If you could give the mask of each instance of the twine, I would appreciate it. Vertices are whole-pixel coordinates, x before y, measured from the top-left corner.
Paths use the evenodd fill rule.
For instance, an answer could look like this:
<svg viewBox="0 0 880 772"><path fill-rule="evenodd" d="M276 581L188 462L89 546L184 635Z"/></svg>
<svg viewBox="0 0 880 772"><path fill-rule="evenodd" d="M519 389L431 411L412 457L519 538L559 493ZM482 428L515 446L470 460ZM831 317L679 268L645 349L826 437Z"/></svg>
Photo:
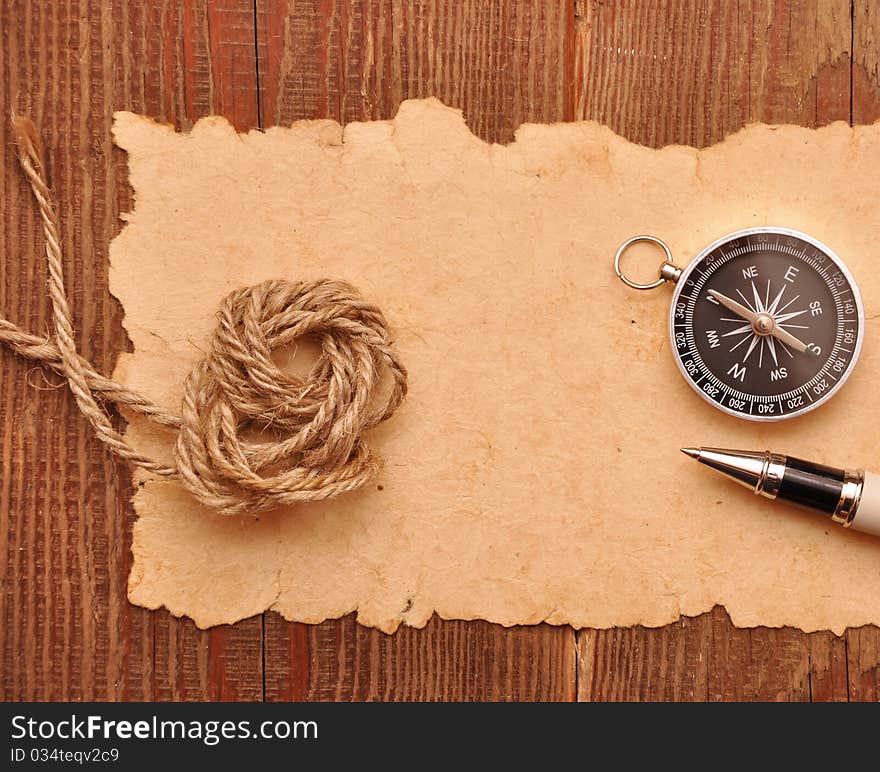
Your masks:
<svg viewBox="0 0 880 772"><path fill-rule="evenodd" d="M407 393L407 372L393 346L384 315L346 282L329 280L291 282L272 280L234 291L222 300L208 354L191 370L185 382L180 415L167 411L142 395L100 374L77 352L70 309L64 287L59 220L46 179L41 146L36 130L29 118L12 115L18 158L40 210L48 265L48 291L52 307L55 339L38 338L0 317L0 341L21 356L50 367L66 379L79 409L114 454L154 474L178 479L201 502L225 515L261 511L281 505L320 500L358 489L374 478L380 463L363 440L363 433L391 416ZM123 406L177 432L173 465L166 465L139 453L113 428L105 404ZM272 351L293 344L304 336L313 336L322 347L318 360L304 380L285 373L272 361ZM257 437L247 442L242 433Z"/></svg>

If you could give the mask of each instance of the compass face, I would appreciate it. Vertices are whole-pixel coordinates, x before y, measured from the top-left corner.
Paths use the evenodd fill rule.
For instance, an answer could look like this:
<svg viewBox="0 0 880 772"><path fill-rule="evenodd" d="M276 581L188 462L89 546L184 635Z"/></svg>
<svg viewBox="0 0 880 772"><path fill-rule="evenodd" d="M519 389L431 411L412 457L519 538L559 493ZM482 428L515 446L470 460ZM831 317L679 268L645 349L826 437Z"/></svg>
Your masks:
<svg viewBox="0 0 880 772"><path fill-rule="evenodd" d="M805 234L782 228L757 228L731 233L704 249L683 273L677 283L670 315L670 332L678 366L689 383L701 396L723 411L750 420L778 420L814 409L834 394L849 375L860 351L864 322L863 310L857 286L846 267L830 249Z"/></svg>

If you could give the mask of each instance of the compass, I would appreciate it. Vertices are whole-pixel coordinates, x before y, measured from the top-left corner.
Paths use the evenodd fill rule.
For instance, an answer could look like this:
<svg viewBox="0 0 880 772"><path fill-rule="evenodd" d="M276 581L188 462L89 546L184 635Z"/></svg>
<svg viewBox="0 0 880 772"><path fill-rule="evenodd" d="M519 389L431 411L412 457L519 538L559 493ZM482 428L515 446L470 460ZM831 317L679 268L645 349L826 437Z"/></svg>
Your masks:
<svg viewBox="0 0 880 772"><path fill-rule="evenodd" d="M857 285L841 259L825 245L800 231L776 227L760 227L729 233L709 245L683 270L674 265L669 248L654 236L637 236L622 244L615 259L615 272L630 287L647 290L668 281L675 284L669 319L669 335L676 363L687 383L704 399L726 413L748 420L774 421L805 413L824 403L839 390L852 371L863 343L864 313ZM641 240L659 244L667 254L658 279L650 284L637 284L623 274L619 261L628 247Z"/></svg>

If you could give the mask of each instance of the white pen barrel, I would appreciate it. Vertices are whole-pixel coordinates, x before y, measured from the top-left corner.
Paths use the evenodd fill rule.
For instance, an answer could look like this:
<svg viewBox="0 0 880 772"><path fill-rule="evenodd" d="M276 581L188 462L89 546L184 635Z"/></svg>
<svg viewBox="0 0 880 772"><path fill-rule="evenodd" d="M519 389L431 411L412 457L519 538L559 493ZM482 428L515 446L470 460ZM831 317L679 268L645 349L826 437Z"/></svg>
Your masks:
<svg viewBox="0 0 880 772"><path fill-rule="evenodd" d="M864 482L857 510L850 526L853 529L880 537L880 475L869 472L865 472Z"/></svg>

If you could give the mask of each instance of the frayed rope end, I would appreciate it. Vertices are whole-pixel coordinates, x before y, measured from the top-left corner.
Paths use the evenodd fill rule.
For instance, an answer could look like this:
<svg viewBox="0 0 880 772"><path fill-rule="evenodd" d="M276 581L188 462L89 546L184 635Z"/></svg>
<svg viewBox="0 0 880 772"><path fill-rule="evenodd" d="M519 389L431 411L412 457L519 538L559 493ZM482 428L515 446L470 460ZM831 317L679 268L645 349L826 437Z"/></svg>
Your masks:
<svg viewBox="0 0 880 772"><path fill-rule="evenodd" d="M31 119L26 116L20 115L13 110L10 119L12 128L15 138L19 156L22 161L29 160L42 175L44 167L43 160L42 144L36 127Z"/></svg>

